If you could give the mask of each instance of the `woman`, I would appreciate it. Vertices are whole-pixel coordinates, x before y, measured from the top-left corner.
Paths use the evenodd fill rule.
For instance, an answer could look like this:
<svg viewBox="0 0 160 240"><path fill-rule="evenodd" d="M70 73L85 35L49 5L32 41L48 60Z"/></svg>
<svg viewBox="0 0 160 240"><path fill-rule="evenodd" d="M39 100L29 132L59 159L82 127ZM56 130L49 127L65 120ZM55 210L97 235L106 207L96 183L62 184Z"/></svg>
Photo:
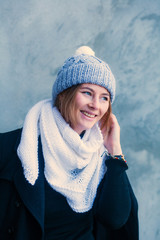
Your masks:
<svg viewBox="0 0 160 240"><path fill-rule="evenodd" d="M120 128L115 115L111 113L111 105L115 97L115 79L108 65L96 57L90 47L82 47L77 50L75 55L67 59L58 73L57 78L53 86L52 100L45 100L38 103L30 110L25 119L23 128L0 135L0 187L1 191L0 198L0 239L32 240L39 239L52 240L57 239L61 240L66 239L87 240L96 239L101 240L105 239L114 240L138 240L137 202L125 172L128 167L123 155L120 142Z"/></svg>

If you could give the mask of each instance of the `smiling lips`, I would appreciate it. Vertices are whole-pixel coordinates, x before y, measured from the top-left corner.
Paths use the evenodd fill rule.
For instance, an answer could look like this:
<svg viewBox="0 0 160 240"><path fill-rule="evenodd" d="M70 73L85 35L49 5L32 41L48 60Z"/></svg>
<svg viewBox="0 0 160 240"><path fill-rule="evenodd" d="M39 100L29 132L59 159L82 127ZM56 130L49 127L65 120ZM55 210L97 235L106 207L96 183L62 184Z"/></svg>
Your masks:
<svg viewBox="0 0 160 240"><path fill-rule="evenodd" d="M94 118L98 115L92 114L91 114L85 111L81 111L84 115L91 118Z"/></svg>

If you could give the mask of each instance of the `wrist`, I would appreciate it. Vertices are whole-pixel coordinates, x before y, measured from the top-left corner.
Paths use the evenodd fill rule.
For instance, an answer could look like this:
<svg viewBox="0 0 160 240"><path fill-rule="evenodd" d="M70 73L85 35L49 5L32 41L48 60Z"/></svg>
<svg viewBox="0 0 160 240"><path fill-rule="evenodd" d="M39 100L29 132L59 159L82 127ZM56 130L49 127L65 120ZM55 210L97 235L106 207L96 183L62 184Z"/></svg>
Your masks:
<svg viewBox="0 0 160 240"><path fill-rule="evenodd" d="M127 162L123 154L113 155L109 154L109 156L113 159L117 160L121 160L125 162L127 165Z"/></svg>
<svg viewBox="0 0 160 240"><path fill-rule="evenodd" d="M112 155L123 155L122 152L121 146L116 147L113 148L108 152Z"/></svg>

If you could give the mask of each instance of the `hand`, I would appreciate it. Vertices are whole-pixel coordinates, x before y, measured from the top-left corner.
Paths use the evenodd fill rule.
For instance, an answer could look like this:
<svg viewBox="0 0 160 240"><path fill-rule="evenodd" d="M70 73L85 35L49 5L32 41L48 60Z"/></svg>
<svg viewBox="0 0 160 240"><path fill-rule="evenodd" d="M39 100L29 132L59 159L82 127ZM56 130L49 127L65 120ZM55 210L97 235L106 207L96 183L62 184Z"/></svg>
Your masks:
<svg viewBox="0 0 160 240"><path fill-rule="evenodd" d="M103 128L102 131L102 132L104 139L104 145L107 149L110 154L113 155L122 155L122 151L120 141L120 127L117 120L116 116L112 113L111 112L108 122L108 126Z"/></svg>

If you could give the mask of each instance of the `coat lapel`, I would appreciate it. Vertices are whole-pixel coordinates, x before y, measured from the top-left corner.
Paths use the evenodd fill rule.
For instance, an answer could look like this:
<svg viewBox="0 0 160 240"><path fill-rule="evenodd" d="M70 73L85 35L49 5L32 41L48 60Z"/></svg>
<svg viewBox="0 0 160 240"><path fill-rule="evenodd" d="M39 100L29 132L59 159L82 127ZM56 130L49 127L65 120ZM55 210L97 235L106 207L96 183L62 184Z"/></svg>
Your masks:
<svg viewBox="0 0 160 240"><path fill-rule="evenodd" d="M45 203L44 174L44 165L43 160L42 149L40 141L39 142L39 149L38 153L39 157L39 174L38 178L33 186L26 180L24 175L23 172L23 168L19 159L16 153L16 159L17 157L16 161L19 161L19 168L15 175L14 176L14 183L17 190L20 196L20 197L27 208L39 223L42 229L43 232L44 228L44 219ZM16 147L15 149L17 152L17 146L18 148L19 140L17 145L16 143Z"/></svg>

